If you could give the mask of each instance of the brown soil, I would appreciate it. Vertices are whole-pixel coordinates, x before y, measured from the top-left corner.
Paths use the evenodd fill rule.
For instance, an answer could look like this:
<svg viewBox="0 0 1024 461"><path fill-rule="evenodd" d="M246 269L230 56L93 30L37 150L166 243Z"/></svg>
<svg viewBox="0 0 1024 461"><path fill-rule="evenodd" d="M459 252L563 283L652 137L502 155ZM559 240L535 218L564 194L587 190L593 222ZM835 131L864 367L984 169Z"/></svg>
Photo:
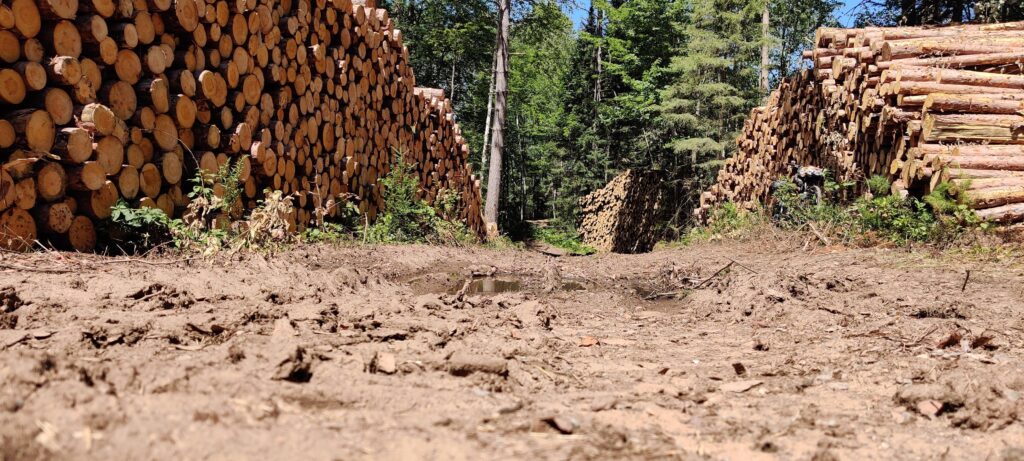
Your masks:
<svg viewBox="0 0 1024 461"><path fill-rule="evenodd" d="M78 255L2 255L0 278L0 458L5 459L789 459L793 460L874 459L1024 459L1024 271L1008 262L970 263L953 258L884 250L806 250L775 245L731 243L660 251L649 255L554 258L528 252L420 247L368 248L307 247L273 257L249 256L216 262L149 260L145 263ZM472 273L493 278L462 285Z"/></svg>

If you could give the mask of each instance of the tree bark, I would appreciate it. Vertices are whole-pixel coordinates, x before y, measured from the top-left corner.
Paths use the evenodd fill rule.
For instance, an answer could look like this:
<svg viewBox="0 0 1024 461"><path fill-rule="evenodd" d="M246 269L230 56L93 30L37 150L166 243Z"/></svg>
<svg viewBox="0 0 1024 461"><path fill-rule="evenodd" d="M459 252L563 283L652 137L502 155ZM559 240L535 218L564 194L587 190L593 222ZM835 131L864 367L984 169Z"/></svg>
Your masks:
<svg viewBox="0 0 1024 461"><path fill-rule="evenodd" d="M490 232L494 232L497 228L502 174L502 161L504 145L504 127L506 119L507 97L508 45L509 32L511 19L510 14L510 0L499 0L499 23L496 50L496 61L494 77L495 87L495 95L494 116L492 122L492 138L490 166L488 178L488 186L485 210L485 219Z"/></svg>
<svg viewBox="0 0 1024 461"><path fill-rule="evenodd" d="M770 30L770 15L768 2L766 0L762 14L762 33L761 56L760 81L760 90L763 95L767 95L769 88L769 70L770 48L769 38Z"/></svg>
<svg viewBox="0 0 1024 461"><path fill-rule="evenodd" d="M481 174L487 174L488 170L488 154L490 146L490 133L493 114L494 94L494 76L496 68L496 63L497 55L496 53L492 62L492 78L489 84L488 93L488 97L487 112L481 157Z"/></svg>

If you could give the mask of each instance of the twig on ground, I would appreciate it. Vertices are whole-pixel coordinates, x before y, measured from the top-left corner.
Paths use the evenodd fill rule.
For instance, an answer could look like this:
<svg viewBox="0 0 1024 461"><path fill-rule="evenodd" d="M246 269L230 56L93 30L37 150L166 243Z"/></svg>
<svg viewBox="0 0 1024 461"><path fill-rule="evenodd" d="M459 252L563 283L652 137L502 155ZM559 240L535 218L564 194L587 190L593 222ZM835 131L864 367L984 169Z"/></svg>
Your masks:
<svg viewBox="0 0 1024 461"><path fill-rule="evenodd" d="M0 269L5 269L32 272L54 274L64 274L74 272L74 271L66 269L39 268L35 268L11 264L4 263L0 263Z"/></svg>
<svg viewBox="0 0 1024 461"><path fill-rule="evenodd" d="M813 234L826 246L830 246L832 245L830 240L822 234L812 222L809 222L808 225Z"/></svg>
<svg viewBox="0 0 1024 461"><path fill-rule="evenodd" d="M724 273L733 266L737 264L735 261L731 261L730 263L718 271L710 277L695 287L695 289L699 289L704 287L718 277Z"/></svg>
<svg viewBox="0 0 1024 461"><path fill-rule="evenodd" d="M908 345L910 346L915 346L919 345L929 336L933 333L938 330L939 326L936 326L930 329L923 335L914 342L910 344Z"/></svg>
<svg viewBox="0 0 1024 461"><path fill-rule="evenodd" d="M963 283L962 287L961 292L965 292L969 282L972 274L971 270L967 270L966 272L966 276Z"/></svg>
<svg viewBox="0 0 1024 461"><path fill-rule="evenodd" d="M730 260L738 266L756 275L758 274L758 272L738 262L731 258L729 258Z"/></svg>
<svg viewBox="0 0 1024 461"><path fill-rule="evenodd" d="M189 257L187 258L183 258L167 261L148 261L144 259L136 258L126 258L114 260L108 260L92 261L88 264L115 264L134 263L159 266L168 265L172 265L191 261L202 258L196 257Z"/></svg>

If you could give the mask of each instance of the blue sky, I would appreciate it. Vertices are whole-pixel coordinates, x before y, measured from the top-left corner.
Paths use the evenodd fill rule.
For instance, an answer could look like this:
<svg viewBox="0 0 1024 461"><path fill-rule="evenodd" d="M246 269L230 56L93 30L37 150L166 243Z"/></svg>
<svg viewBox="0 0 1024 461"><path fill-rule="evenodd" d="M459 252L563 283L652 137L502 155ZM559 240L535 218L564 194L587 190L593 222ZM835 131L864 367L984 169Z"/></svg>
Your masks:
<svg viewBox="0 0 1024 461"><path fill-rule="evenodd" d="M839 8L840 21L845 26L851 26L853 10L862 0L842 0L844 5ZM586 5L575 9L569 13L576 24L579 26L585 21L587 12ZM583 4L586 2L578 2Z"/></svg>

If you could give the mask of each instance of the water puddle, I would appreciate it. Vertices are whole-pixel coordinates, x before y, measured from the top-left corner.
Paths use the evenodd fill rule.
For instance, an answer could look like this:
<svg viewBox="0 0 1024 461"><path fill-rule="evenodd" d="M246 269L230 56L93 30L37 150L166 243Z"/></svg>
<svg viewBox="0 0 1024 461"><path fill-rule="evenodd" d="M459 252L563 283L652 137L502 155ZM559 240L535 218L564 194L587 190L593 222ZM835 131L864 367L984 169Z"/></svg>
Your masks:
<svg viewBox="0 0 1024 461"><path fill-rule="evenodd" d="M465 293L468 295L480 295L497 294L518 292L523 290L523 284L521 280L515 279L489 278L481 278L471 281ZM457 294L463 287L464 285L453 286L449 288L448 294Z"/></svg>

